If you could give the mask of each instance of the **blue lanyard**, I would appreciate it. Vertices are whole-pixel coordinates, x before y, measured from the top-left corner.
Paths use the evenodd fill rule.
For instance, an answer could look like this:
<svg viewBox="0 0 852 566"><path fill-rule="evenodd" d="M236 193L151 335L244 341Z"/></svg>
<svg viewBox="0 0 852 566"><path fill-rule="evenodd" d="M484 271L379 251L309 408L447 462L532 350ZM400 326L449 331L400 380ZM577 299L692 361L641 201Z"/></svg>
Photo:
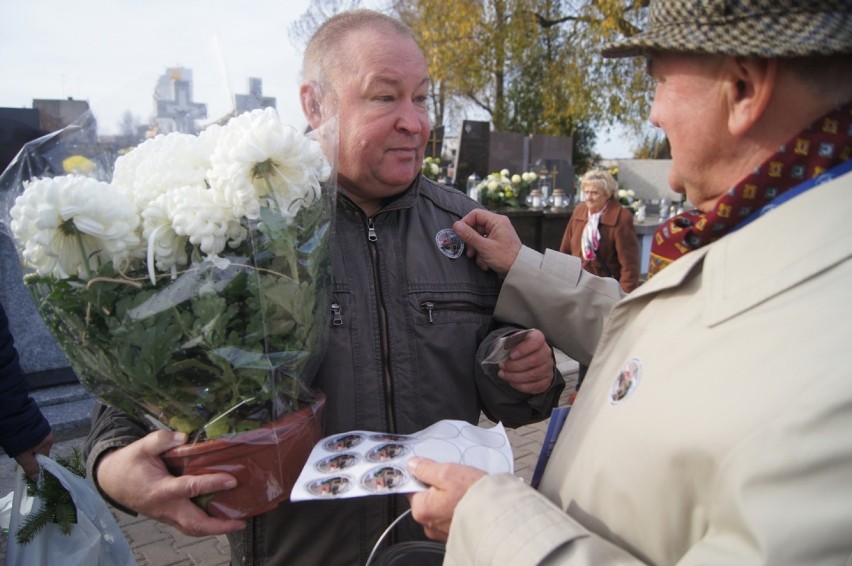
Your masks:
<svg viewBox="0 0 852 566"><path fill-rule="evenodd" d="M747 225L771 210L781 205L795 197L823 183L852 171L852 159L848 160L835 166L818 176L805 181L783 193L743 220L734 228L734 232Z"/></svg>

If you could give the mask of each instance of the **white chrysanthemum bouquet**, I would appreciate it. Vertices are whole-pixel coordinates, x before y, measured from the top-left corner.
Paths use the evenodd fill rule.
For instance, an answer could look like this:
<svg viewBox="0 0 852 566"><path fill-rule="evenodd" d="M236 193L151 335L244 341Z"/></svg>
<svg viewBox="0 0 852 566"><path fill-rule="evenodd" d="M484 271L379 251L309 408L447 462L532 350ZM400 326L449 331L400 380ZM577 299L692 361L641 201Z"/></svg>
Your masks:
<svg viewBox="0 0 852 566"><path fill-rule="evenodd" d="M301 376L308 362L321 351L330 296L331 270L327 243L332 216L333 192L328 185L333 170L319 142L283 124L274 110L264 109L234 117L224 126L210 126L199 135L175 133L150 139L115 160L110 182L76 174L21 179L20 161L42 150L57 151L56 137L29 143L3 176L9 227L38 307L83 384L108 403L201 440L254 429L314 401Z"/></svg>
<svg viewBox="0 0 852 566"><path fill-rule="evenodd" d="M202 503L215 516L248 517L270 509L287 496L314 443L323 436L318 417L325 398L308 387L309 366L321 356L328 322L332 274L328 242L333 215L333 168L322 148L337 148L333 125L307 136L283 124L274 110L266 109L235 116L224 126L210 126L199 135L175 133L150 139L114 160L103 158L101 146L92 142L91 118L27 144L0 178L0 212L18 249L27 284L42 315L84 385L105 402L160 426L189 433L190 443L162 455L174 474L226 471L238 477L239 488L218 494ZM69 156L88 161L87 175L68 171Z"/></svg>

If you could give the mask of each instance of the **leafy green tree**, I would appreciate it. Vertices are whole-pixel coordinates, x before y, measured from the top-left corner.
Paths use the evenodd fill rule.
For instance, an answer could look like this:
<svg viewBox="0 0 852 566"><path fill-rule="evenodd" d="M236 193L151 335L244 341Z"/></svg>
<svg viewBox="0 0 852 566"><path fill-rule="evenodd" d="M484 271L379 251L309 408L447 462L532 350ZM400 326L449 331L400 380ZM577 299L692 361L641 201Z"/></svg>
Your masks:
<svg viewBox="0 0 852 566"><path fill-rule="evenodd" d="M308 9L296 20L289 27L288 34L292 44L299 49L303 49L312 35L319 27L323 22L333 15L340 12L359 8L361 5L361 0L314 0L309 5Z"/></svg>
<svg viewBox="0 0 852 566"><path fill-rule="evenodd" d="M577 158L595 158L593 149L598 129L620 124L628 126L639 136L647 122L651 91L643 60L635 58L606 60L598 54L600 47L608 41L637 33L646 20L648 0L428 0L387 0L386 11L393 13L410 26L426 55L432 82L430 91L433 125L448 124L454 109L475 108L487 115L495 130L574 136ZM361 6L359 0L315 0L307 11L290 29L291 39L306 39L326 17L341 10Z"/></svg>
<svg viewBox="0 0 852 566"><path fill-rule="evenodd" d="M643 62L632 59L605 60L599 54L599 47L606 41L638 32L645 17L647 0L463 0L455 2L440 0L393 0L390 5L400 18L413 28L420 44L428 55L433 84L436 123L442 123L448 100L463 100L488 114L495 130L574 136L580 149L593 147L595 130L591 125L605 127L619 122L638 129L646 121L650 90Z"/></svg>

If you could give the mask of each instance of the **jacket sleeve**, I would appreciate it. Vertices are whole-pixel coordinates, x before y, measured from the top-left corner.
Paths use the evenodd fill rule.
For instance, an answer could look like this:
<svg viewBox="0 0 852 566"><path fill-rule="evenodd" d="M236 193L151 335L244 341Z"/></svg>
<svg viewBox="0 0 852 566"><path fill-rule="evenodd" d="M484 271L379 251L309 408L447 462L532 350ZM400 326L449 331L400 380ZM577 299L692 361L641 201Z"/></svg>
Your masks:
<svg viewBox="0 0 852 566"><path fill-rule="evenodd" d="M639 283L640 267L638 239L632 216L627 210L622 208L619 217L615 232L615 249L620 268L620 277L619 282L624 292L629 293L635 289Z"/></svg>
<svg viewBox="0 0 852 566"><path fill-rule="evenodd" d="M91 479L103 497L113 506L129 514L136 515L134 511L126 508L117 503L101 490L94 472L99 459L111 451L127 446L146 435L149 431L145 424L135 419L128 414L97 401L92 412L92 423L84 445L84 452L86 459L87 477Z"/></svg>
<svg viewBox="0 0 852 566"><path fill-rule="evenodd" d="M504 326L491 332L478 347L476 359L476 368L474 374L483 412L494 422L502 422L505 426L513 428L540 421L549 417L552 410L557 404L565 385L564 379L556 366L554 357L553 381L548 389L540 394L532 395L518 391L497 375L499 368L496 364L481 364L499 338L517 329L515 326Z"/></svg>
<svg viewBox="0 0 852 566"><path fill-rule="evenodd" d="M9 329L5 312L0 305L0 444L10 457L14 457L36 445L51 432L51 427L36 403L29 395L25 374L20 366L18 355L14 345L14 340Z"/></svg>
<svg viewBox="0 0 852 566"><path fill-rule="evenodd" d="M471 487L456 507L446 549L445 566L469 566L502 565L525 566L555 564L599 565L637 565L643 562L610 542L590 532L538 492L516 477L508 474L496 474L483 477Z"/></svg>
<svg viewBox="0 0 852 566"><path fill-rule="evenodd" d="M495 318L524 327L540 329L550 342L573 359L585 365L589 364L601 334L604 321L613 307L623 295L617 281L610 278L601 278L584 271L578 258L549 250L542 254L523 246L502 285L495 312Z"/></svg>

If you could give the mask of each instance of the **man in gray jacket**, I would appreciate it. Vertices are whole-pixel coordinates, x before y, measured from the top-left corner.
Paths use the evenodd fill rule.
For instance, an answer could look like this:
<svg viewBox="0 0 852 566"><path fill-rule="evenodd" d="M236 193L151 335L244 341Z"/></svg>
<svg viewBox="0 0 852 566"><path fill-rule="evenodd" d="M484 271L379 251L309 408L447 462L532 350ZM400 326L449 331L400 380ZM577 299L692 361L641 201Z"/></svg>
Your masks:
<svg viewBox="0 0 852 566"><path fill-rule="evenodd" d="M613 296L600 281L582 273L577 258L522 248L504 218L476 210L456 229L486 266L506 275L495 315L519 323L534 321L564 351L577 346L579 312L592 320L608 314L587 378L556 443L537 491L507 474L484 475L474 468L412 460L413 474L434 487L412 497L413 514L434 538L448 538L445 565L620 564L711 565L720 564L849 564L852 548L852 379L847 360L852 327L852 222L852 5L847 1L651 0L648 30L604 49L608 56L645 55L656 87L650 122L664 130L672 147L671 188L686 194L697 209L667 221L656 232L652 260L663 270L608 310ZM524 291L532 280L542 289L532 301Z"/></svg>
<svg viewBox="0 0 852 566"><path fill-rule="evenodd" d="M405 25L372 11L356 11L335 16L320 28L307 47L301 103L312 128L320 127L330 116L329 108L339 105L340 130L336 230L332 243L334 283L328 351L311 385L326 393L325 434L361 429L411 434L445 418L477 423L481 412L512 427L548 417L564 384L541 332L534 331L499 369L486 373L479 364L492 342L512 328L495 329L491 316L501 285L496 274L482 272L465 254L451 226L477 205L463 194L418 176L430 130L427 105L428 73L424 57ZM244 522L209 518L190 502L188 497L228 488L233 480L226 474L175 478L166 474L158 455L181 442L171 433L149 431L113 409L99 408L89 440L92 475L105 494L122 507L159 519L191 535L230 532L233 564L363 565L382 531L408 506L405 498L392 496L282 504L275 510ZM397 541L422 536L422 528L410 521L393 533Z"/></svg>

